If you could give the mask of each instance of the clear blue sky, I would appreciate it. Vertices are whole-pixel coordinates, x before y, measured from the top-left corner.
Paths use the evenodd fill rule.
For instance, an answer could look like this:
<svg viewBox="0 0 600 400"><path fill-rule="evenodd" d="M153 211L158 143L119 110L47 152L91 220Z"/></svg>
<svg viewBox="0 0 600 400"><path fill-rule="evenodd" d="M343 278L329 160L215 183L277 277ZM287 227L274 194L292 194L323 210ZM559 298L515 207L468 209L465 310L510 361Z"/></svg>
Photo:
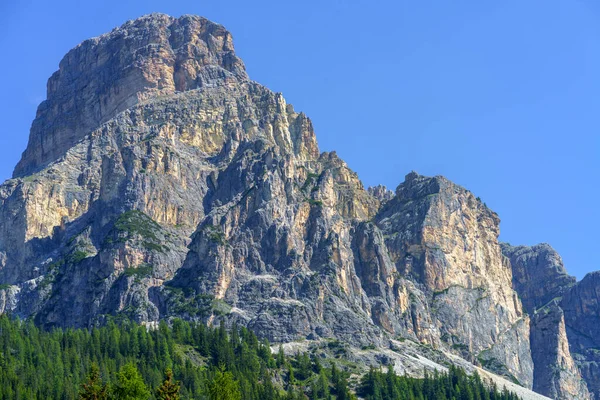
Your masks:
<svg viewBox="0 0 600 400"><path fill-rule="evenodd" d="M501 239L517 245L549 242L561 253L569 272L579 277L600 267L597 254L600 224L599 198L600 146L600 4L597 0L409 1L355 1L351 0L291 1L152 1L72 1L12 0L0 2L0 74L3 84L0 93L0 180L7 179L25 147L37 104L45 97L45 82L68 50L86 38L99 35L130 19L154 11L178 16L186 13L202 15L226 26L233 33L235 45L252 78L285 95L286 99L313 119L321 150L337 150L368 186L380 183L394 189L412 169L427 175L444 175L477 194L502 217Z"/></svg>

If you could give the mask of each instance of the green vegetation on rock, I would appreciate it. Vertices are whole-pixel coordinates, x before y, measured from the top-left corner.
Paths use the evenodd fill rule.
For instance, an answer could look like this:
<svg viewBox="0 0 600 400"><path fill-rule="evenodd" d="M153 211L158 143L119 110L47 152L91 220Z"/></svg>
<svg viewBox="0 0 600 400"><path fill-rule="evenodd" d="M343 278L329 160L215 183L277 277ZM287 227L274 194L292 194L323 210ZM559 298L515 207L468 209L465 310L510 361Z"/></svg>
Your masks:
<svg viewBox="0 0 600 400"><path fill-rule="evenodd" d="M68 261L73 264L77 264L84 260L84 259L88 257L88 253L84 251L78 250L74 252L68 257Z"/></svg>
<svg viewBox="0 0 600 400"><path fill-rule="evenodd" d="M128 277L133 276L141 278L151 276L153 272L153 267L150 265L146 264L142 264L142 265L135 267L126 268L123 273L124 275Z"/></svg>
<svg viewBox="0 0 600 400"><path fill-rule="evenodd" d="M226 239L225 233L223 231L220 226L211 225L207 225L202 229L204 229L208 236L208 238L212 241L221 245L225 245L228 243Z"/></svg>
<svg viewBox="0 0 600 400"><path fill-rule="evenodd" d="M113 233L108 235L104 243L108 245L115 243L123 243L135 239L139 240L142 247L148 250L159 252L163 252L169 249L161 243L163 238L156 234L163 231L159 224L146 214L138 210L130 210L121 214L115 222Z"/></svg>
<svg viewBox="0 0 600 400"><path fill-rule="evenodd" d="M129 236L135 234L137 234L146 239L157 240L156 231L161 229L160 225L147 215L139 210L130 210L120 215L114 226L117 231L125 233Z"/></svg>

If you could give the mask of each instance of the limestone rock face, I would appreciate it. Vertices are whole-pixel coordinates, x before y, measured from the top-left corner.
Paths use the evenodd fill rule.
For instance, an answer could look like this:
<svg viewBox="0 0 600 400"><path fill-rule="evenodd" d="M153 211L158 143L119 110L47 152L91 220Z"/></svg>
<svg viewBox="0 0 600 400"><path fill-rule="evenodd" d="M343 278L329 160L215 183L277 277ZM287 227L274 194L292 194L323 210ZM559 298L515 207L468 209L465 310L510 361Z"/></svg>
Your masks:
<svg viewBox="0 0 600 400"><path fill-rule="evenodd" d="M394 198L394 192L386 188L386 187L382 185L378 185L376 186L367 188L370 195L378 199L382 204Z"/></svg>
<svg viewBox="0 0 600 400"><path fill-rule="evenodd" d="M532 316L530 332L531 338L531 351L534 364L534 373L533 390L550 397L560 399L591 399L587 384L582 379L581 363L576 362L572 354L570 344L573 340L573 334L567 334L567 324L564 317L572 318L573 312L565 312L561 306L562 299L575 285L575 278L568 275L565 269L561 258L553 248L546 244L513 247L503 242L502 251L509 260L513 271L513 285L523 302L525 310Z"/></svg>
<svg viewBox="0 0 600 400"><path fill-rule="evenodd" d="M596 271L587 275L564 295L561 304L564 314L571 351L574 355L583 377L586 381L589 389L593 394L595 399L600 398L600 346L600 272Z"/></svg>
<svg viewBox="0 0 600 400"><path fill-rule="evenodd" d="M558 305L556 301L551 301L551 303L537 311L532 317L531 334L531 346L535 369L533 389L549 397L559 399L590 399L590 394L570 351L563 311Z"/></svg>
<svg viewBox="0 0 600 400"><path fill-rule="evenodd" d="M83 42L68 53L61 62L59 70L48 81L47 100L41 103L32 126L29 144L14 172L14 177L21 177L37 171L64 154L71 147L91 131L121 112L142 101L214 84L218 81L227 80L235 81L247 79L243 62L235 56L231 34L221 26L199 17L187 16L177 19L165 15L153 14L127 23L109 33Z"/></svg>
<svg viewBox="0 0 600 400"><path fill-rule="evenodd" d="M529 319L523 312L521 303L511 285L512 275L510 265L504 262L498 241L499 227L499 218L468 191L441 177L427 178L412 172L396 190L396 197L385 205L377 216L377 224L387 237L387 246L394 264L401 275L409 277L423 285L431 296L433 315L442 340L489 367L507 374L525 385L531 385L533 370L529 347Z"/></svg>
<svg viewBox="0 0 600 400"><path fill-rule="evenodd" d="M558 253L549 244L540 244L533 246L512 246L502 242L502 252L510 260L513 273L513 285L519 294L524 306L528 313L533 314L535 310L555 298L561 297L577 280L568 274Z"/></svg>
<svg viewBox="0 0 600 400"><path fill-rule="evenodd" d="M48 83L48 99L41 104L31 130L29 144L11 179L0 186L0 311L31 318L46 326L92 326L119 314L146 324L175 317L212 323L239 323L276 342L308 341L376 348L420 365L433 358L462 365L478 365L528 388L537 386L530 342L552 347L548 360L569 370L548 381L558 389L553 393L585 393L577 387L574 361L581 366L587 344L572 358L564 337L571 342L570 326L586 326L585 317L590 311L592 289L571 290L572 279L558 273L545 280L546 272L527 271L517 260L534 258L504 257L498 240L500 218L466 190L443 178L410 174L394 193L381 186L365 190L359 178L335 152L320 154L311 120L288 104L283 97L248 79L242 61L235 56L231 35L221 26L196 16L172 17L156 13L129 22L107 34L84 42L68 53ZM556 296L565 296L559 307L531 318L524 311ZM549 252L536 263L544 266L556 260Z"/></svg>

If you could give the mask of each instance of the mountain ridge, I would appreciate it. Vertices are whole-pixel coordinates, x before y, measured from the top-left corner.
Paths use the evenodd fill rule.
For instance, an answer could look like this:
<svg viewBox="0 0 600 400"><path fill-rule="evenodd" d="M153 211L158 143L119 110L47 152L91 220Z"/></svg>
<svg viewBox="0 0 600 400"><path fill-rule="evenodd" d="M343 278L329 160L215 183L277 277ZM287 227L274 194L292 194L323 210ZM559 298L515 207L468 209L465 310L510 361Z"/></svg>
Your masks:
<svg viewBox="0 0 600 400"><path fill-rule="evenodd" d="M365 189L357 175L334 153L320 153L311 121L275 93L248 78L242 61L235 55L231 33L202 17L150 14L81 44L69 52L49 81L47 99L39 107L28 146L11 179L0 186L0 311L32 318L44 326L93 326L111 315L124 315L146 324L175 317L211 323L217 318L244 325L275 342L340 340L357 347L373 345L386 350L397 337L432 347L443 362L454 362L451 353L549 397L569 399L600 397L600 388L593 384L600 371L588 319L600 314L581 304L598 304L593 292L600 282L592 278L574 283L554 250L543 245L515 248L499 242L499 217L470 192L440 176L428 178L411 171L393 193L382 187Z"/></svg>

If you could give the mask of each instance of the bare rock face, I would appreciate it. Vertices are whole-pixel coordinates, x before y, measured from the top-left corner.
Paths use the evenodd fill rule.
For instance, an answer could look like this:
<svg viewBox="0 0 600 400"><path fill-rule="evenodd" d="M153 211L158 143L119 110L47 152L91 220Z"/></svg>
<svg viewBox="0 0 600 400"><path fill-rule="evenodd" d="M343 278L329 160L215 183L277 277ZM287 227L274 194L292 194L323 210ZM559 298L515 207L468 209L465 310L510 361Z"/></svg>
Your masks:
<svg viewBox="0 0 600 400"><path fill-rule="evenodd" d="M570 351L563 311L558 305L556 301L551 301L551 303L541 308L532 316L531 335L531 346L535 369L533 390L555 399L590 399L590 394Z"/></svg>
<svg viewBox="0 0 600 400"><path fill-rule="evenodd" d="M400 274L409 277L423 285L431 296L432 312L442 340L466 355L499 372L505 373L523 385L531 385L533 370L529 347L529 319L523 312L521 304L511 285L512 273L509 265L504 262L498 241L499 227L499 218L468 191L442 177L428 178L411 172L396 190L396 197L385 205L378 215L377 224L386 236L391 258Z"/></svg>
<svg viewBox="0 0 600 400"><path fill-rule="evenodd" d="M165 15L153 14L127 23L109 33L83 42L68 53L60 63L60 69L49 79L47 98L39 107L32 126L29 144L14 172L14 177L21 177L37 171L64 154L71 147L90 132L119 113L142 101L214 84L218 81L228 80L233 81L247 79L243 62L235 56L231 34L221 26L199 17L187 16L178 19Z"/></svg>
<svg viewBox="0 0 600 400"><path fill-rule="evenodd" d="M560 304L564 312L567 331L572 352L590 391L596 399L600 397L600 345L600 272L596 271L588 274L565 294Z"/></svg>
<svg viewBox="0 0 600 400"><path fill-rule="evenodd" d="M561 258L553 248L546 244L541 244L530 247L526 246L515 247L502 243L502 251L509 260L513 271L513 285L523 302L525 310L531 315L531 351L534 364L534 373L533 390L555 399L587 399L591 398L579 365L571 353L570 346L571 334L567 335L567 326L565 320L565 313L561 307L561 299L575 286L575 278L568 275L565 269ZM567 316L572 316L570 311Z"/></svg>
<svg viewBox="0 0 600 400"><path fill-rule="evenodd" d="M379 200L382 204L394 198L394 192L386 188L386 186L380 185L376 185L378 186L370 187L368 189L368 193L372 196Z"/></svg>
<svg viewBox="0 0 600 400"><path fill-rule="evenodd" d="M536 309L556 298L561 297L577 280L568 274L558 253L549 244L540 244L533 246L512 246L502 242L502 252L510 260L513 273L513 285L519 294L524 306L528 313L533 314Z"/></svg>
<svg viewBox="0 0 600 400"><path fill-rule="evenodd" d="M90 120L86 110L58 111L56 116L45 116L61 128L38 131L34 123L29 147L22 161L35 170L49 163L37 173L7 181L0 189L0 282L23 288L5 307L17 314L36 316L40 322L50 325L87 325L107 314L122 312L139 320L156 320L160 315L149 290L165 283L184 262L191 234L205 217L206 205L203 201L222 169L226 169L241 147L254 140L266 141L294 159L310 161L320 156L310 121L287 105L282 97L247 79L242 64L232 53L231 36L224 28L198 17L183 17L177 20L163 15L152 15L128 23L108 34L84 43L70 52L57 75L50 79L48 102L66 98L71 91L82 98L73 103L78 107L121 103L98 120ZM159 88L145 80L130 80L130 74L153 74L156 68L165 68L172 83ZM109 91L106 98L83 89L89 85L100 87L120 87L118 95L133 99L130 103L110 100L115 93ZM51 147L56 154L44 153L44 146L34 144L37 138L65 144ZM79 119L76 134L62 125L65 117ZM129 60L139 56L137 67L131 70ZM143 218L132 219L131 210L141 211ZM179 53L182 59L168 59L171 53ZM88 59L103 58L101 65Z"/></svg>
<svg viewBox="0 0 600 400"><path fill-rule="evenodd" d="M366 190L356 174L334 153L320 153L311 120L288 104L282 96L248 79L242 61L235 56L231 35L221 26L196 16L172 17L154 14L129 22L107 34L84 42L68 53L48 83L48 98L40 105L27 148L11 179L0 186L0 311L34 319L44 326L94 326L109 317L123 315L145 324L175 317L214 323L218 320L245 325L274 342L291 342L303 339L326 343L342 343L400 354L407 360L434 358L463 365L479 365L526 387L536 387L538 355L531 352L530 342L553 348L546 360L569 369L589 348L571 356L564 337L571 343L570 326L584 326L588 309L573 299L589 298L591 291L573 292L571 279L559 273L545 281L546 272L528 271L525 264L504 257L498 240L499 218L468 191L441 177L428 178L412 172L394 193L380 186ZM554 385L558 397L585 392L577 388L575 371L561 372L545 386ZM558 294L576 313L569 317L566 306L530 318L524 310ZM536 263L546 266L553 257L550 252Z"/></svg>

